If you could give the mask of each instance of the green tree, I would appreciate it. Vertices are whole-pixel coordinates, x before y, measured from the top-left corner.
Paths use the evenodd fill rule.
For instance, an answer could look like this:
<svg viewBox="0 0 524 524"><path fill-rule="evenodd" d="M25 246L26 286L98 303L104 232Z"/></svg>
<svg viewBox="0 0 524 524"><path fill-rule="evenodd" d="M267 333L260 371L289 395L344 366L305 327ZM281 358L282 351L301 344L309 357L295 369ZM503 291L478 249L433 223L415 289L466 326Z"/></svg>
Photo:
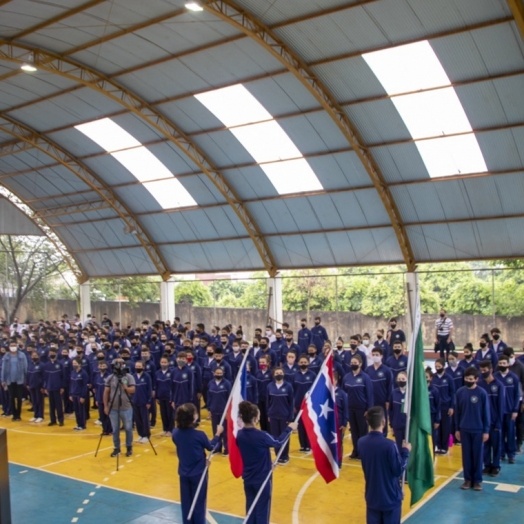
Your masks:
<svg viewBox="0 0 524 524"><path fill-rule="evenodd" d="M205 284L200 281L185 281L183 282L179 282L175 287L175 303L179 303L186 302L199 307L211 307L213 304L213 299L210 290Z"/></svg>
<svg viewBox="0 0 524 524"><path fill-rule="evenodd" d="M238 302L238 307L262 309L267 309L268 295L268 291L266 278L263 273L254 273L253 278L257 280L252 280L245 288L242 296Z"/></svg>
<svg viewBox="0 0 524 524"><path fill-rule="evenodd" d="M371 316L382 316L387 317L404 315L406 309L404 289L403 288L403 276L399 274L394 274L390 275L377 275L370 283L362 302L362 313Z"/></svg>
<svg viewBox="0 0 524 524"><path fill-rule="evenodd" d="M449 309L455 313L479 315L489 315L492 311L492 292L490 284L479 279L474 279L456 285L449 299Z"/></svg>
<svg viewBox="0 0 524 524"><path fill-rule="evenodd" d="M160 302L160 283L153 277L127 277L125 278L113 278L94 280L91 289L91 294L101 300L118 300L123 298L127 300L131 306L135 306L140 302Z"/></svg>
<svg viewBox="0 0 524 524"><path fill-rule="evenodd" d="M335 279L332 272L325 270L300 270L285 273L287 278L283 277L282 289L283 297L283 309L287 311L305 311L308 317L310 311L329 311L335 309Z"/></svg>

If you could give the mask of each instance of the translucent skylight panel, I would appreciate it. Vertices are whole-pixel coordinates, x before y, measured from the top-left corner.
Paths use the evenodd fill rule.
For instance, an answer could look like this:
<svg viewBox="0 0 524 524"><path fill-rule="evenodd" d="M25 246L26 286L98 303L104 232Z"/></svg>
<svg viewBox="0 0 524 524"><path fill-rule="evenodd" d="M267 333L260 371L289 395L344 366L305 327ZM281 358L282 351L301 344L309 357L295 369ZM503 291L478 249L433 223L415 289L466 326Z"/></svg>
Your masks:
<svg viewBox="0 0 524 524"><path fill-rule="evenodd" d="M279 194L286 194L310 191L322 190L323 188L319 180L307 161L303 158L300 159L264 164L260 166L268 177L275 187Z"/></svg>
<svg viewBox="0 0 524 524"><path fill-rule="evenodd" d="M230 129L233 134L252 156L257 163L276 161L302 157L301 153L286 133L276 121L271 121Z"/></svg>
<svg viewBox="0 0 524 524"><path fill-rule="evenodd" d="M196 95L194 96L227 127L231 127L269 120L273 120L272 116L254 96L242 85L239 84L234 86L224 88Z"/></svg>
<svg viewBox="0 0 524 524"><path fill-rule="evenodd" d="M143 147L112 153L112 156L116 159L137 178L140 182L144 182L164 178L171 178L174 176L159 159L144 147Z"/></svg>
<svg viewBox="0 0 524 524"><path fill-rule="evenodd" d="M387 92L413 138L430 176L435 177L488 171L479 145L463 107L443 67L428 41L424 41L362 55ZM412 92L437 87L442 88L417 94ZM459 133L466 133L466 135L453 137L445 136ZM421 141L432 136L436 138ZM400 93L412 93L404 95Z"/></svg>
<svg viewBox="0 0 524 524"><path fill-rule="evenodd" d="M428 41L419 42L375 52L363 54L363 58L379 79L386 91L390 95L434 87L450 85L450 81L443 67Z"/></svg>
<svg viewBox="0 0 524 524"><path fill-rule="evenodd" d="M478 173L488 171L479 145L474 134L459 136L417 141L416 145L431 177L440 177L461 174Z"/></svg>
<svg viewBox="0 0 524 524"><path fill-rule="evenodd" d="M141 143L121 127L109 118L105 118L76 126L74 127L81 132L104 149L105 151L110 152L141 146Z"/></svg>
<svg viewBox="0 0 524 524"><path fill-rule="evenodd" d="M448 88L392 98L393 103L402 117L413 138L418 139L471 131L471 126L454 88Z"/></svg>
<svg viewBox="0 0 524 524"><path fill-rule="evenodd" d="M197 205L195 201L184 186L175 178L168 179L152 182L147 182L143 184L144 186L164 209L169 209L183 207L195 206Z"/></svg>

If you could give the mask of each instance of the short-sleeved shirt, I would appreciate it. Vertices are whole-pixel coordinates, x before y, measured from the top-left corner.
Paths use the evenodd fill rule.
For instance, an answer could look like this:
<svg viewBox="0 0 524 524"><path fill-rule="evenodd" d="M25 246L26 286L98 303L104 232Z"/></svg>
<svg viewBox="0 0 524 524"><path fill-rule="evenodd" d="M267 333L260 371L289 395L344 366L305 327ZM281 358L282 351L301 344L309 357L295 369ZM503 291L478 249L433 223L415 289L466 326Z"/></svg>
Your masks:
<svg viewBox="0 0 524 524"><path fill-rule="evenodd" d="M449 335L450 332L453 327L453 322L450 318L446 317L444 319L440 318L435 321L435 326L437 330L438 335L441 336L445 336Z"/></svg>
<svg viewBox="0 0 524 524"><path fill-rule="evenodd" d="M121 385L119 385L117 377L114 375L110 375L105 381L105 386L110 388L109 402L113 401L110 409L118 409L120 399L121 397L121 401L120 408L122 410L128 410L132 409L131 401L128 395ZM121 381L127 380L127 386L134 386L136 385L134 377L130 374L126 374Z"/></svg>

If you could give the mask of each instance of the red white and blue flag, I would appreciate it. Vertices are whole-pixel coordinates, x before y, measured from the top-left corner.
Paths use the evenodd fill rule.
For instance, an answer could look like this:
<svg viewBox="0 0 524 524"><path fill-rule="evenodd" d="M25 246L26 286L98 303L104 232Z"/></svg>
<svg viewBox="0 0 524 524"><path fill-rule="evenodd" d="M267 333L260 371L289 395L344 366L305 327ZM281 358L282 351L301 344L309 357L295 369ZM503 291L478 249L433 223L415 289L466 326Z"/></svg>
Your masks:
<svg viewBox="0 0 524 524"><path fill-rule="evenodd" d="M227 414L227 426L228 444L229 458L231 470L234 476L239 479L243 472L243 461L236 441L238 432L243 426L238 409L239 403L247 399L247 379L246 358L244 358L234 383L231 395L231 400Z"/></svg>
<svg viewBox="0 0 524 524"><path fill-rule="evenodd" d="M328 483L338 478L339 474L338 460L341 455L341 444L338 431L339 427L335 388L335 383L333 377L333 355L330 351L311 389L302 402L302 420L310 442L317 469L324 479Z"/></svg>

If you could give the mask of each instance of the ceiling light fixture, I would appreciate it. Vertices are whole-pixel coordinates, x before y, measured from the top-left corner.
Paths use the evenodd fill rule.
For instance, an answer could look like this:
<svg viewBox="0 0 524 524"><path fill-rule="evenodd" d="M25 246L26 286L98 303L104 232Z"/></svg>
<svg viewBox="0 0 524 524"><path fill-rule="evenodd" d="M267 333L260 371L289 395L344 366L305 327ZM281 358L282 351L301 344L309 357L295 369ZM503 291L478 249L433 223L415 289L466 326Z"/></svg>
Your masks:
<svg viewBox="0 0 524 524"><path fill-rule="evenodd" d="M194 1L190 1L192 2L187 2L185 5L186 9L196 12L200 12L204 10L200 2Z"/></svg>

